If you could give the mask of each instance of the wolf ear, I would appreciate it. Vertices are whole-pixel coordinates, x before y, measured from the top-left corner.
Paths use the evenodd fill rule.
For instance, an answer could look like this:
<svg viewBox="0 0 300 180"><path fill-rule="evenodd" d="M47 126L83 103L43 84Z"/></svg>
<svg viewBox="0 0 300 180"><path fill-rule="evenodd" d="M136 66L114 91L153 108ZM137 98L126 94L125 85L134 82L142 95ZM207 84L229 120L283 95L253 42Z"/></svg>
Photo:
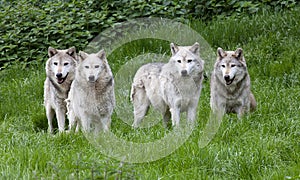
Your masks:
<svg viewBox="0 0 300 180"><path fill-rule="evenodd" d="M50 58L57 54L58 52L56 49L50 46L48 49L48 54L49 58Z"/></svg>
<svg viewBox="0 0 300 180"><path fill-rule="evenodd" d="M100 50L97 54L97 55L100 59L105 60L106 58L106 54L103 48L102 50Z"/></svg>
<svg viewBox="0 0 300 180"><path fill-rule="evenodd" d="M196 43L189 49L190 51L198 56L199 56L200 52L199 53L200 46L198 42L194 42Z"/></svg>
<svg viewBox="0 0 300 180"><path fill-rule="evenodd" d="M172 56L174 56L179 50L178 46L173 43L170 44L170 45Z"/></svg>
<svg viewBox="0 0 300 180"><path fill-rule="evenodd" d="M243 60L243 52L242 48L237 48L234 54L235 54L235 57L239 60Z"/></svg>
<svg viewBox="0 0 300 180"><path fill-rule="evenodd" d="M77 60L76 48L74 46L70 48L69 48L66 53L72 57L76 60Z"/></svg>
<svg viewBox="0 0 300 180"><path fill-rule="evenodd" d="M221 59L225 57L226 55L227 57L227 54L223 49L219 47L217 50L218 57Z"/></svg>
<svg viewBox="0 0 300 180"><path fill-rule="evenodd" d="M79 51L79 61L82 61L88 57L88 54L83 51Z"/></svg>

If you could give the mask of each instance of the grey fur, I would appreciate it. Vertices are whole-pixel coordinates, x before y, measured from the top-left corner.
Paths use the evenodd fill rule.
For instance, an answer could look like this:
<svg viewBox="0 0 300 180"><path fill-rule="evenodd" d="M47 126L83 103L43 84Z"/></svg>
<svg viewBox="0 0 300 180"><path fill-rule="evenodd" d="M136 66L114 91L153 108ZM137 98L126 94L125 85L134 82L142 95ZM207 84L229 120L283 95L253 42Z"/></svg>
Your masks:
<svg viewBox="0 0 300 180"><path fill-rule="evenodd" d="M215 112L217 111L223 113L237 113L239 118L251 110L255 109L257 105L253 94L250 89L250 77L247 68L245 59L243 55L243 51L240 47L235 51L225 51L221 48L218 48L217 53L218 56L212 73L211 80L211 93L210 104L213 111Z"/></svg>
<svg viewBox="0 0 300 180"><path fill-rule="evenodd" d="M58 122L59 133L65 131L66 101L70 87L75 75L75 69L77 56L75 47L70 48L65 50L58 50L49 46L48 52L49 58L46 63L46 79L44 83L44 104L48 121L48 131L53 134L53 127L52 122L55 115Z"/></svg>
<svg viewBox="0 0 300 180"><path fill-rule="evenodd" d="M152 63L144 65L136 72L132 85L131 92L131 100L134 106L134 120L133 127L137 127L144 117L150 105L151 105L162 114L165 124L172 118L172 126L179 126L180 116L180 112L187 112L187 117L189 121L194 122L195 120L198 103L202 87L204 65L204 61L199 56L199 45L197 42L192 46L178 46L172 43L171 42L170 47L172 55L168 63Z"/></svg>

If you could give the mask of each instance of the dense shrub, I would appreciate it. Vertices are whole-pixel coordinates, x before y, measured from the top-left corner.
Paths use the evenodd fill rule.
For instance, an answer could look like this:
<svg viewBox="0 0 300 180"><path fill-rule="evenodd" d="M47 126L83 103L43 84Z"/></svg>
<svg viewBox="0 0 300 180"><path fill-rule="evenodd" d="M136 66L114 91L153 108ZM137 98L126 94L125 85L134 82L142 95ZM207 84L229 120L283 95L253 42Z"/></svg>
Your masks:
<svg viewBox="0 0 300 180"><path fill-rule="evenodd" d="M13 62L20 62L25 64L34 63L40 64L40 62L46 59L48 46L53 46L59 48L67 48L71 46L75 46L79 49L84 48L92 38L104 29L111 26L115 23L125 21L132 18L154 16L183 20L196 19L209 20L218 15L224 16L245 14L258 12L264 8L275 10L280 10L288 8L293 8L298 3L294 0L287 0L283 1L279 0L272 1L268 0L254 0L250 1L224 0L219 1L215 0L206 1L202 0L197 1L193 0L145 0L106 0L102 1L94 0L69 1L49 0L45 0L41 1L37 0L26 0L12 1L2 0L0 3L0 68L3 69Z"/></svg>
<svg viewBox="0 0 300 180"><path fill-rule="evenodd" d="M1 55L0 60L0 65L3 66L12 61L29 62L33 60L42 61L45 57L48 46L52 46L62 48L66 48L70 46L83 47L87 44L88 39L92 38L91 33L102 25L101 21L106 18L106 13L103 11L94 12L90 9L84 8L89 6L87 1L79 1L74 3L56 2L52 1L38 4L39 1L30 1L23 0L10 3L2 4L4 7L0 14L1 24L0 35L1 33L0 50Z"/></svg>

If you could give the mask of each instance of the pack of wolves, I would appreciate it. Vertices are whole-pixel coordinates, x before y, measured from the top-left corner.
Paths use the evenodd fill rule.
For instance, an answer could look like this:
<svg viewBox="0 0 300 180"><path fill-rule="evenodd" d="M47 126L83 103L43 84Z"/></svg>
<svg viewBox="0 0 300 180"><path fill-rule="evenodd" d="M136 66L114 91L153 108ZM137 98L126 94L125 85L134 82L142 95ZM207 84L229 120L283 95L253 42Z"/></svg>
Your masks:
<svg viewBox="0 0 300 180"><path fill-rule="evenodd" d="M103 49L96 53L90 54L80 51L77 55L75 47L64 50L58 50L49 46L48 51L49 58L46 63L46 79L44 85L44 104L48 121L48 131L53 134L53 128L52 121L56 115L59 132L65 132L65 117L67 116L69 120L69 126L68 131L75 129L75 131L93 132L108 131L110 128L112 112L115 106L114 79L104 50ZM163 121L166 126L169 121L177 128L180 124L180 113L186 113L187 121L193 123L196 119L197 109L202 87L204 70L204 62L200 56L200 44L196 42L190 46L180 46L170 43L171 57L167 63L159 63L157 62L145 64L138 69L133 79L130 95L130 99L133 104L134 121L132 125L134 128L138 127L150 107L152 107L161 113ZM225 51L221 48L217 48L217 58L211 75L210 88L211 93L210 102L210 106L213 112L230 113L236 113L239 118L250 111L256 109L256 101L250 89L250 79L242 49L239 48L234 51Z"/></svg>

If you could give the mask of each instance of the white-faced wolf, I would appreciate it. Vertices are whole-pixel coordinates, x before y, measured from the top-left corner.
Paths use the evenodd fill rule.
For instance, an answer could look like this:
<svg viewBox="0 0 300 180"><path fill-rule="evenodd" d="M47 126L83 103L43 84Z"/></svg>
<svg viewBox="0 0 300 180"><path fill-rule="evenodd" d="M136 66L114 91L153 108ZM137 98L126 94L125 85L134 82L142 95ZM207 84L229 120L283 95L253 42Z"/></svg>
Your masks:
<svg viewBox="0 0 300 180"><path fill-rule="evenodd" d="M204 68L204 62L199 55L199 45L197 42L191 46L178 46L172 43L170 45L172 55L168 63L150 63L142 66L136 73L132 84L131 93L131 101L133 102L134 110L134 120L133 127L137 127L144 117L150 105L151 105L162 114L165 124L171 119L173 126L178 126L180 121L180 112L187 112L187 119L192 122L194 122L196 116L198 103L202 87Z"/></svg>
<svg viewBox="0 0 300 180"><path fill-rule="evenodd" d="M67 104L68 109L69 127L70 131L75 125L77 132L81 126L84 132L93 132L96 134L101 130L107 131L110 127L111 121L111 117L113 110L115 106L114 83L113 75L107 60L106 55L104 50L102 50L97 53L93 54L88 54L82 51L79 52L79 62L76 69L76 74L70 90L69 96L67 100L68 106Z"/></svg>

